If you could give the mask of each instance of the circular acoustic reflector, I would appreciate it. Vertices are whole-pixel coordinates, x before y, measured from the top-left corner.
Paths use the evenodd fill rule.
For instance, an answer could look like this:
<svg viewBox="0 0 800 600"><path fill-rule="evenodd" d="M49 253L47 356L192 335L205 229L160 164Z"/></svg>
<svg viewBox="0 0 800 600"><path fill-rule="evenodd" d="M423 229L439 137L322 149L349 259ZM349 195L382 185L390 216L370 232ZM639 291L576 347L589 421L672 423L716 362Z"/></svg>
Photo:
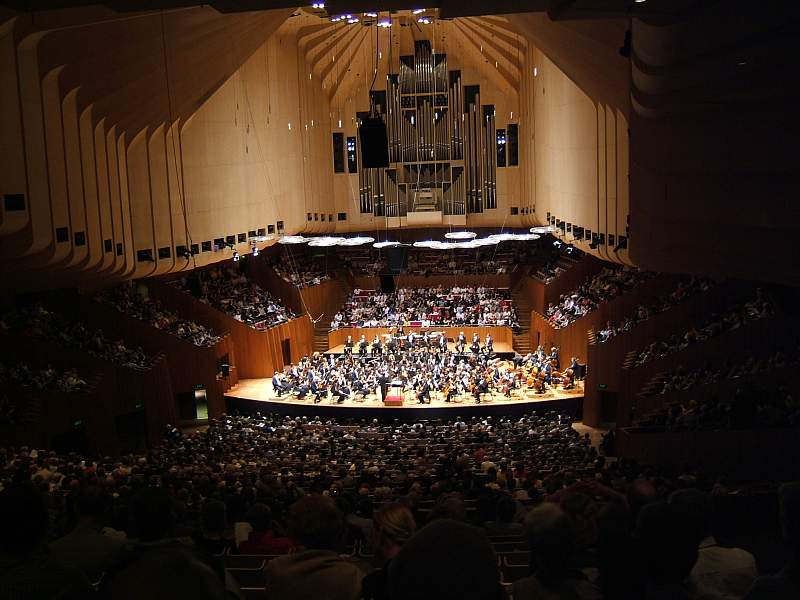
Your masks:
<svg viewBox="0 0 800 600"><path fill-rule="evenodd" d="M270 235L268 235L263 236L258 236L254 238L253 239L258 242L264 242L269 241L274 239L274 236Z"/></svg>
<svg viewBox="0 0 800 600"><path fill-rule="evenodd" d="M413 247L422 248L433 248L434 244L441 243L431 240L426 240L424 241L420 241L414 242Z"/></svg>
<svg viewBox="0 0 800 600"><path fill-rule="evenodd" d="M278 241L278 243L285 244L302 244L308 241L305 237L297 235L286 235L281 237Z"/></svg>
<svg viewBox="0 0 800 600"><path fill-rule="evenodd" d="M444 237L448 239L459 240L469 240L473 239L477 237L477 233L469 231L458 231L456 232L450 232L446 233Z"/></svg>
<svg viewBox="0 0 800 600"><path fill-rule="evenodd" d="M493 240L497 242L508 241L512 241L516 239L515 234L507 233L500 233L498 234L493 234L488 236L487 239Z"/></svg>
<svg viewBox="0 0 800 600"><path fill-rule="evenodd" d="M343 239L337 244L340 246L357 246L371 243L375 241L375 238L366 236L356 236L358 237L348 238Z"/></svg>
<svg viewBox="0 0 800 600"><path fill-rule="evenodd" d="M483 246L495 245L497 242L497 240L488 238L476 238L475 240L471 240L470 243L475 245L476 247Z"/></svg>
<svg viewBox="0 0 800 600"><path fill-rule="evenodd" d="M530 228L530 232L534 234L543 234L548 233L554 231L554 228L551 226L538 226Z"/></svg>
<svg viewBox="0 0 800 600"><path fill-rule="evenodd" d="M402 245L400 242L394 241L390 241L386 240L388 241L377 242L373 244L373 247L377 248L381 248L396 247Z"/></svg>
<svg viewBox="0 0 800 600"><path fill-rule="evenodd" d="M515 236L515 240L520 241L530 241L535 240L540 238L541 236L537 234L530 233L528 234L514 234Z"/></svg>
<svg viewBox="0 0 800 600"><path fill-rule="evenodd" d="M325 237L313 238L308 241L308 245L312 247L328 247L335 246L346 238L337 237L323 236Z"/></svg>

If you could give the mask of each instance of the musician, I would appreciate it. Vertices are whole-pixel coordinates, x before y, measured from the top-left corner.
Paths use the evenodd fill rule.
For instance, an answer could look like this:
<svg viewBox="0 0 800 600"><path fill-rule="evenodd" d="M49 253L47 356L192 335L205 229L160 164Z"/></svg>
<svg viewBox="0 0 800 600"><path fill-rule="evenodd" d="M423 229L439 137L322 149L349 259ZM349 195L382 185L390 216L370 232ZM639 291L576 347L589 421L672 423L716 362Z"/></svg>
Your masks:
<svg viewBox="0 0 800 600"><path fill-rule="evenodd" d="M488 383L484 378L478 377L473 385L473 393L476 400L476 404L481 404L481 394L489 392L489 387Z"/></svg>
<svg viewBox="0 0 800 600"><path fill-rule="evenodd" d="M366 354L367 352L368 343L364 334L361 337L358 345L359 349L359 354L362 355Z"/></svg>
<svg viewBox="0 0 800 600"><path fill-rule="evenodd" d="M438 343L439 351L442 352L446 352L447 350L447 338L444 333L439 334Z"/></svg>
<svg viewBox="0 0 800 600"><path fill-rule="evenodd" d="M487 354L492 354L493 352L493 339L491 335L487 333L485 340L485 350Z"/></svg>
<svg viewBox="0 0 800 600"><path fill-rule="evenodd" d="M337 403L342 404L350 395L350 390L347 386L345 379L341 376L335 383L332 391L332 395L337 398Z"/></svg>
<svg viewBox="0 0 800 600"><path fill-rule="evenodd" d="M376 356L380 356L382 352L382 346L379 335L376 335L372 343L372 355Z"/></svg>
<svg viewBox="0 0 800 600"><path fill-rule="evenodd" d="M456 347L456 351L461 354L463 354L465 349L466 343L466 338L465 334L462 330L457 338Z"/></svg>
<svg viewBox="0 0 800 600"><path fill-rule="evenodd" d="M323 396L327 396L327 389L324 385L320 385L317 380L317 378L312 376L310 386L310 393L314 396L313 400L315 404L320 403Z"/></svg>
<svg viewBox="0 0 800 600"><path fill-rule="evenodd" d="M275 370L272 380L273 390L276 397L280 397L283 392L287 391L287 386L284 380L283 374Z"/></svg>
<svg viewBox="0 0 800 600"><path fill-rule="evenodd" d="M344 345L344 353L349 356L352 355L354 344L352 338L349 334Z"/></svg>
<svg viewBox="0 0 800 600"><path fill-rule="evenodd" d="M397 344L397 343L394 337L393 336L388 339L386 343L387 353L392 354L396 350Z"/></svg>
<svg viewBox="0 0 800 600"><path fill-rule="evenodd" d="M431 386L427 378L422 378L418 386L418 391L417 398L419 404L425 404L427 399L427 403L430 403L430 396Z"/></svg>
<svg viewBox="0 0 800 600"><path fill-rule="evenodd" d="M409 349L413 349L415 346L415 341L416 337L414 331L412 330L408 333L407 340Z"/></svg>
<svg viewBox="0 0 800 600"><path fill-rule="evenodd" d="M559 349L555 346L551 348L550 359L554 366L555 370L560 370Z"/></svg>
<svg viewBox="0 0 800 600"><path fill-rule="evenodd" d="M472 345L471 343L470 349L473 354L478 354L480 351L480 340L479 335L478 337L477 334L473 336Z"/></svg>

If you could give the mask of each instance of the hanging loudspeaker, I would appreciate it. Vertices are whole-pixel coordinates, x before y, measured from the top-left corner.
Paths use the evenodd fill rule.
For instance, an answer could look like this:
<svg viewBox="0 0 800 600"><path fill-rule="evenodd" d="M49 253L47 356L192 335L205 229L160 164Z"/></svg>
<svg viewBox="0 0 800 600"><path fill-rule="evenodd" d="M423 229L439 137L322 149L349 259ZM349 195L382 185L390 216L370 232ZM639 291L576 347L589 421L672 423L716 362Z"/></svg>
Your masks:
<svg viewBox="0 0 800 600"><path fill-rule="evenodd" d="M362 164L362 168L385 168L389 166L388 145L388 138L385 124L380 116L368 117L363 119L359 128Z"/></svg>

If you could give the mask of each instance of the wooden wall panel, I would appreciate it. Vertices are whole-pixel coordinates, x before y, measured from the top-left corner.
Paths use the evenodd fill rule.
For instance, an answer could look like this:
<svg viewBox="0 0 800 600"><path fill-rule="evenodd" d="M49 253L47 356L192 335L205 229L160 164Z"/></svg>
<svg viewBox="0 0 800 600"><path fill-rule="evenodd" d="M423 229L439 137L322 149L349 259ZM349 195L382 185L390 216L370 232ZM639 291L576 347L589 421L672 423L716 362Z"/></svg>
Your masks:
<svg viewBox="0 0 800 600"><path fill-rule="evenodd" d="M724 475L728 477L746 480L796 479L800 474L800 464L796 450L796 442L799 432L796 428L735 431L641 432L634 429L621 430L617 438L617 455L634 459L643 464L656 465L678 471L688 464L701 469L710 475Z"/></svg>
<svg viewBox="0 0 800 600"><path fill-rule="evenodd" d="M230 356L238 379L271 377L275 370L282 369L284 365L281 346L282 341L289 340L292 360L295 361L311 353L313 346L313 326L307 314L273 328L261 331L255 329L177 289L160 278L153 278L146 282L151 295L168 307L211 327L216 331L229 331L230 343L233 350Z"/></svg>

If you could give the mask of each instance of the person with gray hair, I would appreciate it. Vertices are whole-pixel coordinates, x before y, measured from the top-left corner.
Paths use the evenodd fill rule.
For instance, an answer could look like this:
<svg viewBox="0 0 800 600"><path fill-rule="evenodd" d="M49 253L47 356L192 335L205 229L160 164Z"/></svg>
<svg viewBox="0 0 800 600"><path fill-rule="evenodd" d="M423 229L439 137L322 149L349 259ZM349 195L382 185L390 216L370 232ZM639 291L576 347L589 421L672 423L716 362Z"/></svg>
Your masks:
<svg viewBox="0 0 800 600"><path fill-rule="evenodd" d="M546 502L532 510L525 519L525 527L531 555L531 575L514 583L513 596L515 600L554 600L564 598L579 600L593 600L601 598L599 589L590 582L583 573L574 567L574 558L577 546L575 526L566 513L555 503Z"/></svg>

